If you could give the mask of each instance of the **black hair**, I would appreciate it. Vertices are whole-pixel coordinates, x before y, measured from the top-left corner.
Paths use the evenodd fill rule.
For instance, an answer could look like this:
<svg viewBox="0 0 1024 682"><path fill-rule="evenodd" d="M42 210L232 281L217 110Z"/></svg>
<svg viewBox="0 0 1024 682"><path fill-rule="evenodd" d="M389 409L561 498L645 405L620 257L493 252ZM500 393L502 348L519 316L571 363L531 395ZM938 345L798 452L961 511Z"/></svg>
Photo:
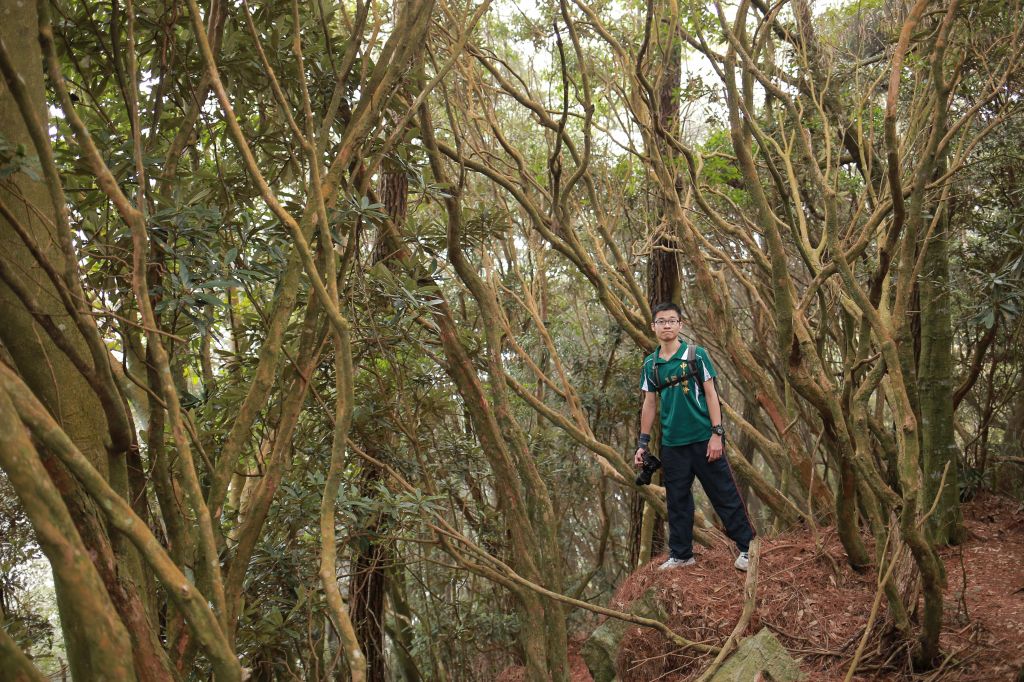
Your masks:
<svg viewBox="0 0 1024 682"><path fill-rule="evenodd" d="M667 302L663 302L655 306L652 311L652 320L656 317L658 313L670 310L675 312L681 319L682 315L682 311L679 305L673 302L669 301Z"/></svg>

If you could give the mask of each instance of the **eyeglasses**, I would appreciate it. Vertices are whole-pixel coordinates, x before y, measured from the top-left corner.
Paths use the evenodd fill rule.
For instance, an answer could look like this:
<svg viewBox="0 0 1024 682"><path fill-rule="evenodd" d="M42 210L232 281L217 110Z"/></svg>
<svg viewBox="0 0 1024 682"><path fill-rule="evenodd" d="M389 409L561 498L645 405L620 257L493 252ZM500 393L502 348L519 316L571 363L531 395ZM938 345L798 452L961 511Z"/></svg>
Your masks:
<svg viewBox="0 0 1024 682"><path fill-rule="evenodd" d="M660 327L666 327L676 325L681 321L679 319L671 318L662 318L654 321L653 325Z"/></svg>

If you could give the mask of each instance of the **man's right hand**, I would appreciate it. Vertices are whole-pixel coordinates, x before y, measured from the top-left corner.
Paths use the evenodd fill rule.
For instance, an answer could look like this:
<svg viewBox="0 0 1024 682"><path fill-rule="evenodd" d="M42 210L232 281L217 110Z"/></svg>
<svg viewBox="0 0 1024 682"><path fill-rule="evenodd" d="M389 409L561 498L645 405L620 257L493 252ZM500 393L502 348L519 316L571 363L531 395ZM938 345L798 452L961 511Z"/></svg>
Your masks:
<svg viewBox="0 0 1024 682"><path fill-rule="evenodd" d="M637 448L634 457L634 465L637 467L642 467L644 463L644 453L648 452L648 447L652 437L647 433L642 431L638 436L637 443Z"/></svg>

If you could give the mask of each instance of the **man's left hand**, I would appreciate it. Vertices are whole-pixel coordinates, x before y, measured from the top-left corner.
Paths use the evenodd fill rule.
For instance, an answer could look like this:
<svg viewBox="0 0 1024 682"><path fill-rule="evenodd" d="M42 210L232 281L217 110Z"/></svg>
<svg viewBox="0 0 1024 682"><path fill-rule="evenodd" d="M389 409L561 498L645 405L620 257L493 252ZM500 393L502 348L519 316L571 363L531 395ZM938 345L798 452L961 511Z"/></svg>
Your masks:
<svg viewBox="0 0 1024 682"><path fill-rule="evenodd" d="M723 455L724 449L722 437L716 434L713 434L708 442L707 457L707 461L712 462L717 460Z"/></svg>

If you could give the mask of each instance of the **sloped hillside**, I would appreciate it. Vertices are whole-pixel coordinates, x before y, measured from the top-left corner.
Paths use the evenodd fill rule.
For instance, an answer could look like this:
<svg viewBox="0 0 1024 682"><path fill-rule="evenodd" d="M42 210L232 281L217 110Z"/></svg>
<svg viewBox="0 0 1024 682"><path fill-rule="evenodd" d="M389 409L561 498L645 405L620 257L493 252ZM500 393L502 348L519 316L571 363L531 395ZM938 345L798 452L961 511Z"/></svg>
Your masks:
<svg viewBox="0 0 1024 682"><path fill-rule="evenodd" d="M943 651L947 658L939 668L916 677L909 670L908 652L876 628L868 639L854 679L985 680L1014 680L1024 663L1024 506L1006 499L988 495L964 506L969 538L964 545L944 551L948 580ZM807 680L843 680L863 635L876 589L876 573L857 574L845 563L838 537L827 527L816 532L789 533L763 540L757 586L757 607L746 634L753 634L767 627L799 662ZM697 565L662 573L656 569L659 559L628 577L612 601L616 608L627 609L651 589L664 608L670 627L686 639L718 646L724 642L740 617L744 575L732 568L732 555L726 547L700 550ZM680 650L651 629L630 628L621 641L615 666L622 682L693 680L710 662L712 657Z"/></svg>

